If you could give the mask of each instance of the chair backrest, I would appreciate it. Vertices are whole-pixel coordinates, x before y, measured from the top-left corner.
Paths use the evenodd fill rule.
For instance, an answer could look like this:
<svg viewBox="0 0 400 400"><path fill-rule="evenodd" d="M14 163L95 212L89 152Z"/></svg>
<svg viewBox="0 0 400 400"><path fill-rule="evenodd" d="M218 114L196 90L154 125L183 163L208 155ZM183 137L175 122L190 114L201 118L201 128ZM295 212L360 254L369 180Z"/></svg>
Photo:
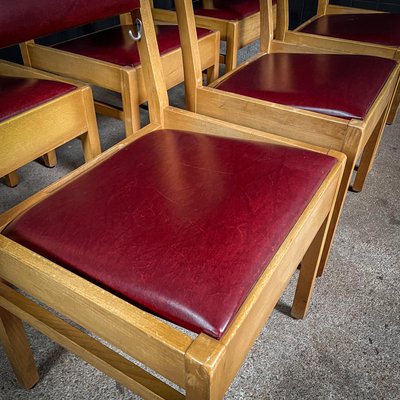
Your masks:
<svg viewBox="0 0 400 400"><path fill-rule="evenodd" d="M285 32L289 30L289 0L277 0L277 21L275 35L276 39L281 40L285 40ZM317 8L317 16L321 16L326 15L328 8L329 4L329 0L317 0L318 7Z"/></svg>
<svg viewBox="0 0 400 400"><path fill-rule="evenodd" d="M268 53L270 50L270 45L274 37L274 21L273 4L272 0L260 0L260 50Z"/></svg>
<svg viewBox="0 0 400 400"><path fill-rule="evenodd" d="M187 109L196 112L196 98L197 100L196 90L202 86L202 75L200 59L200 55L197 38L193 5L191 0L175 0L175 4L180 34L181 43L184 62L186 101ZM262 51L268 52L274 35L274 29L273 6L272 0L260 0L260 46Z"/></svg>
<svg viewBox="0 0 400 400"><path fill-rule="evenodd" d="M139 0L109 0L105 1L71 0L30 0L20 1L0 0L0 48L9 46L71 28L131 11L139 7Z"/></svg>
<svg viewBox="0 0 400 400"><path fill-rule="evenodd" d="M133 21L137 17L142 21L142 34L141 38L138 42L138 48L145 81L148 92L148 99L150 119L150 123L160 124L164 124L164 109L169 106L169 102L168 97L160 54L156 37L155 28L152 13L152 0L140 0L140 11L138 10L132 14Z"/></svg>
<svg viewBox="0 0 400 400"><path fill-rule="evenodd" d="M317 15L321 16L326 14L329 3L329 0L318 0L318 4Z"/></svg>
<svg viewBox="0 0 400 400"><path fill-rule="evenodd" d="M281 40L283 41L285 37L285 33L289 28L289 0L277 0L277 17L275 35L276 39Z"/></svg>

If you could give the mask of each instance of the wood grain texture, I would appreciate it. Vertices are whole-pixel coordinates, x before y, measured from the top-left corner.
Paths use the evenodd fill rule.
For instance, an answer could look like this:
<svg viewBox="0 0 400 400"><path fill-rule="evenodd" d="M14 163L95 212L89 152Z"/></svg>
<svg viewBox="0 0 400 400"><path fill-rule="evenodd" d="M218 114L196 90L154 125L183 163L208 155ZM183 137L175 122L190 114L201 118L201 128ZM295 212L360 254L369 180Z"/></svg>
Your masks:
<svg viewBox="0 0 400 400"><path fill-rule="evenodd" d="M339 193L335 211L331 220L320 265L320 273L324 268L346 194L354 162L361 154L366 144L383 116L385 124L389 115L385 112L393 104L393 100L398 98L394 95L399 78L399 65L393 72L370 108L368 113L362 121L345 119L283 105L223 91L215 87L227 77L234 78L234 71L220 78L208 87L200 87L191 81L186 82L187 86L192 85L188 91L195 91L191 95L196 101L195 106L191 110L211 117L290 138L301 140L307 143L345 152L347 160L343 181ZM262 16L260 37L261 51L254 59L266 54L276 53L342 53L337 49L333 48L325 49L304 43L293 43L287 40L289 33L285 25L285 41L277 40L272 38L273 17L274 13L271 0L260 0L260 15ZM187 8L177 9L178 14L187 10L185 15L178 16L181 24L182 35L189 35L189 31L193 29L193 19L191 5L187 0ZM279 18L277 30L283 32L282 24L287 24L287 10L280 9L278 13ZM186 59L190 59L193 48L193 43L191 47L183 45L183 49ZM250 60L239 66L237 70L242 70L254 60ZM279 0L278 7L287 6L287 1ZM358 130L356 135L358 142L353 142L353 129ZM193 70L198 67L189 65ZM379 139L376 143L376 149L379 145Z"/></svg>
<svg viewBox="0 0 400 400"><path fill-rule="evenodd" d="M124 121L126 136L131 135L140 128L139 105L148 101L147 86L142 74L140 65L136 67L122 66L38 44L33 41L20 44L21 51L24 56L24 62L36 68L89 83L122 94L123 112L110 105L101 105L97 108L97 112L110 116L122 117ZM161 56L165 81L168 89L182 82L184 78L181 50L175 49ZM216 78L216 67L217 59L216 55L219 51L219 41L216 33L211 33L199 40L202 70L210 69L209 76L210 81ZM129 24L132 20L130 15L124 13L120 18L123 25Z"/></svg>
<svg viewBox="0 0 400 400"><path fill-rule="evenodd" d="M27 389L31 388L38 382L39 377L27 337L26 337L22 323L20 319L0 306L0 342L11 364L17 378L21 385ZM0 285L5 286L2 282Z"/></svg>
<svg viewBox="0 0 400 400"><path fill-rule="evenodd" d="M157 400L161 399L182 400L184 396L161 381L88 335L60 319L30 300L0 282L0 305L5 308L0 308L0 319L5 315L17 321L18 328L23 326L14 314L65 348L91 364L120 383L144 398ZM34 370L29 362L31 354L30 349L26 348L26 356L22 357L17 351L23 347L18 343L12 353L19 368L29 371ZM18 336L14 328L12 340L16 340ZM6 328L10 329L15 324L7 323ZM31 377L37 380L38 375Z"/></svg>
<svg viewBox="0 0 400 400"><path fill-rule="evenodd" d="M315 275L318 258L323 248L327 223L333 212L345 162L345 156L339 152L275 134L267 130L259 131L251 127L238 126L230 122L169 107L161 61L157 50L149 0L141 0L141 17L144 27L144 35L139 47L143 64L143 75L149 88L148 92L151 117L151 125L134 133L116 146L11 210L0 216L0 229L20 213L80 176L137 139L159 128L191 130L221 136L274 143L321 152L336 158L337 162L317 191L247 297L228 330L219 341L202 334L193 339L165 322L134 306L0 234L0 277L126 353L185 389L187 400L221 400L226 390L301 260L308 257L309 271ZM152 399L168 398L181 400L182 396L99 343L18 293L0 283L0 306L17 317L25 320L50 337L145 398ZM348 136L348 124L334 117L326 121L313 113L301 112L305 121L310 117L310 128L314 124L330 134L331 140L341 143L342 138ZM314 281L303 278L297 301L309 302ZM270 105L271 113L282 115L286 112L285 107ZM208 92L198 89L198 96ZM262 107L262 104L255 103L254 107ZM295 119L296 112L288 118Z"/></svg>
<svg viewBox="0 0 400 400"><path fill-rule="evenodd" d="M83 150L85 161L89 161L101 152L91 90L85 85L74 83L77 87L75 90L13 116L0 123L0 152L3 156L0 166L0 177L14 173L17 169L41 156L46 156L44 161L47 166L54 166L56 161L54 149L75 138L82 138ZM33 78L71 83L59 77L7 62L0 61L0 75L11 77ZM15 178L9 182L15 184Z"/></svg>

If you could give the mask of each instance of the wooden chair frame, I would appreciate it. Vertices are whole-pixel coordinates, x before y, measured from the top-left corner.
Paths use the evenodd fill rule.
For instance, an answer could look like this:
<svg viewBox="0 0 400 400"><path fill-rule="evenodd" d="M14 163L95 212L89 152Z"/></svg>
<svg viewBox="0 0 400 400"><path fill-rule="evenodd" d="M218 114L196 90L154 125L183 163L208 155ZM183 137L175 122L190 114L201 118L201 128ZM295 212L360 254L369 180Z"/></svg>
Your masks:
<svg viewBox="0 0 400 400"><path fill-rule="evenodd" d="M230 327L220 341L203 334L193 338L149 314L0 234L0 277L4 282L0 284L0 338L18 379L27 388L32 387L38 379L31 352L23 330L21 319L146 399L184 399L183 395L81 331L65 322L8 285L12 284L131 356L186 390L186 398L190 400L221 399L230 383L301 260L302 267L292 310L293 317L302 318L309 305L317 269L343 170L345 157L340 153L235 125L170 107L164 82L148 0L141 0L141 16L145 32L139 45L146 81L152 89L149 96L150 124L56 183L0 216L0 230L22 212L94 167L135 140L159 128L189 130L222 136L275 143L304 148L331 155L337 162L316 193L248 296Z"/></svg>
<svg viewBox="0 0 400 400"><path fill-rule="evenodd" d="M291 44L311 46L331 51L343 52L357 54L376 56L395 60L400 62L400 44L396 47L344 39L317 35L301 32L308 24L325 15L338 14L373 14L380 13L379 11L338 6L329 4L329 0L319 0L318 5L317 14L292 31L289 28L289 5L288 0L278 0L278 4L276 34L276 38ZM387 121L388 124L392 124L396 116L400 103L400 86L397 90Z"/></svg>
<svg viewBox="0 0 400 400"><path fill-rule="evenodd" d="M203 87L199 78L200 74L197 45L194 41L194 32L195 20L191 0L176 0L176 5L183 49L186 78L186 97L189 110L218 119L299 140L310 144L322 146L342 152L348 157L339 194L320 265L319 275L321 275L327 260L335 231L356 162L361 157L357 174L352 187L353 191L361 191L368 172L371 168L398 85L400 66L396 68L387 82L364 120L349 120L244 96L220 90L214 87L236 71L233 71L223 76L207 87ZM268 53L327 53L326 50L274 40L272 0L260 0L261 10L261 27L260 44L261 52L237 68L237 71L258 58Z"/></svg>
<svg viewBox="0 0 400 400"><path fill-rule="evenodd" d="M225 72L229 72L236 68L238 51L242 48L258 39L260 30L260 13L258 12L240 20L228 20L198 15L195 16L196 26L207 28L215 31L219 31L221 36L221 40L226 42L226 55L220 54L220 63L225 64L226 68ZM155 8L153 10L153 16L156 21L171 23L177 23L176 13L173 11ZM213 8L213 0L204 1L204 6L208 8Z"/></svg>
<svg viewBox="0 0 400 400"><path fill-rule="evenodd" d="M148 100L148 96L141 66L134 67L122 66L38 44L33 40L19 44L25 65L75 79L120 93L122 97L122 109L95 100L96 112L125 121L125 131L127 136L140 129L140 117L139 106ZM219 36L217 32L199 39L199 44L201 56L202 70L207 70L209 83L218 77L219 56ZM179 48L161 56L168 89L184 81L182 61L182 54ZM120 17L121 25L131 24L130 14L122 14Z"/></svg>
<svg viewBox="0 0 400 400"><path fill-rule="evenodd" d="M68 80L34 69L0 60L0 76L5 76L53 80L72 84L76 86L75 90L10 118L0 123L0 152L2 161L0 165L0 177L6 176L6 182L10 187L18 184L17 169L39 157L46 155L45 163L49 166L55 164L55 149L65 143L75 138L81 139L85 161L89 161L101 152L91 89L86 85Z"/></svg>

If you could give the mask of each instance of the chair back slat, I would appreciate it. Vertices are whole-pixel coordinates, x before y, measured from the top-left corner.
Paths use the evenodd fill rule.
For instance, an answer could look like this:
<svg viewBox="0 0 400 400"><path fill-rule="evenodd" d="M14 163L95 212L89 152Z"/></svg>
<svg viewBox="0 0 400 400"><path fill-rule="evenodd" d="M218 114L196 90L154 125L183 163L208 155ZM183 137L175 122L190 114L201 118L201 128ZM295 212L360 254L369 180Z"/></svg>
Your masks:
<svg viewBox="0 0 400 400"><path fill-rule="evenodd" d="M141 20L143 27L142 38L138 42L138 47L145 80L148 92L148 98L150 121L152 123L164 125L164 109L169 106L169 102L158 45L156 35L152 13L151 0L140 0L141 5L140 10L136 10L132 15L133 22L137 17Z"/></svg>
<svg viewBox="0 0 400 400"><path fill-rule="evenodd" d="M64 30L135 10L139 7L139 0L115 0L99 1L77 0L34 0L18 1L0 0L0 48L9 46Z"/></svg>
<svg viewBox="0 0 400 400"><path fill-rule="evenodd" d="M202 86L202 76L200 54L197 38L195 18L192 1L190 0L175 0L175 4L178 22L184 64L185 86L185 94L186 106L188 110L195 112L197 107L197 97L196 90Z"/></svg>
<svg viewBox="0 0 400 400"><path fill-rule="evenodd" d="M274 28L273 9L272 0L260 0L260 50L269 54L270 50L270 46L272 41L274 37Z"/></svg>

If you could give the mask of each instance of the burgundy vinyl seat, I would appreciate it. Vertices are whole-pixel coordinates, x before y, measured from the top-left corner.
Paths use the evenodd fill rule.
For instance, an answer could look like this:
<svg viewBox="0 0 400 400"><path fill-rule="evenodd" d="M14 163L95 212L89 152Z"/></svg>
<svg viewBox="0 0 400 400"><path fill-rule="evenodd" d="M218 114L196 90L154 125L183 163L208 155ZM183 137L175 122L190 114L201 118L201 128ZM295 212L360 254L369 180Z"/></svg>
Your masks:
<svg viewBox="0 0 400 400"><path fill-rule="evenodd" d="M85 277L143 308L195 332L205 332L219 339L234 317L241 304L335 163L335 159L329 156L304 150L263 143L209 136L191 132L162 130L142 137L24 213L5 228L3 234L36 252Z"/></svg>
<svg viewBox="0 0 400 400"><path fill-rule="evenodd" d="M400 14L389 13L375 14L346 14L328 15L320 17L302 29L301 32L350 40L372 43L389 46L400 46Z"/></svg>
<svg viewBox="0 0 400 400"><path fill-rule="evenodd" d="M228 20L240 20L258 12L259 12L260 8L259 4L259 0L214 0L214 9L195 8L195 14L205 16L221 19ZM273 0L273 4L275 4L277 0Z"/></svg>
<svg viewBox="0 0 400 400"><path fill-rule="evenodd" d="M123 66L135 66L140 65L140 59L138 49L136 44L130 37L128 33L130 26L116 26L111 28L107 29L64 42L53 46L58 49ZM161 55L165 54L180 47L180 41L178 27L173 25L172 26L160 25L157 30L157 39ZM197 28L198 39L204 37L213 32L207 29Z"/></svg>
<svg viewBox="0 0 400 400"><path fill-rule="evenodd" d="M355 55L274 53L264 55L228 77L216 87L221 90L259 99L348 119L363 119L396 66L396 61L376 57Z"/></svg>
<svg viewBox="0 0 400 400"><path fill-rule="evenodd" d="M65 83L47 80L13 77L0 76L0 122L10 118L23 112L27 111L58 97L74 90L75 86Z"/></svg>

